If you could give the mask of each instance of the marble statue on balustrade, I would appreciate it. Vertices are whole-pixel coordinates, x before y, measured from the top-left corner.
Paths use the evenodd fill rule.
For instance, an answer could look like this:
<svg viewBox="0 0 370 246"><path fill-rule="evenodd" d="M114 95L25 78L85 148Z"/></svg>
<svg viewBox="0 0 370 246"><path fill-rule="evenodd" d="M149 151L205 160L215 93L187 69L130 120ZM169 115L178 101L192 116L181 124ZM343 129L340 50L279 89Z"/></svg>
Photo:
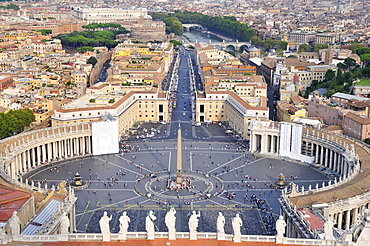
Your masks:
<svg viewBox="0 0 370 246"><path fill-rule="evenodd" d="M14 236L19 236L20 234L20 228L21 222L18 216L17 215L17 211L14 211L12 217L10 218L8 223L11 230L11 235Z"/></svg>
<svg viewBox="0 0 370 246"><path fill-rule="evenodd" d="M175 240L176 238L176 227L175 229L176 222L176 218L175 213L176 215L176 211L172 206L171 208L167 213L165 217L165 223L168 229L168 239L171 240Z"/></svg>
<svg viewBox="0 0 370 246"><path fill-rule="evenodd" d="M225 222L225 218L222 213L223 212L219 212L219 214L217 218L217 240L225 240L225 233L224 228Z"/></svg>
<svg viewBox="0 0 370 246"><path fill-rule="evenodd" d="M146 223L147 239L152 240L156 239L155 238L155 234L154 236L155 230L155 226L154 221L157 219L152 210L150 210L146 218Z"/></svg>
<svg viewBox="0 0 370 246"><path fill-rule="evenodd" d="M335 224L331 221L330 216L324 224L324 228L325 238L327 240L333 240L333 224Z"/></svg>
<svg viewBox="0 0 370 246"><path fill-rule="evenodd" d="M189 226L190 236L190 240L197 240L197 229L199 221L198 219L200 216L200 212L196 213L196 211L192 211L192 214L189 219Z"/></svg>
<svg viewBox="0 0 370 246"><path fill-rule="evenodd" d="M103 241L110 241L110 228L109 223L112 219L112 214L109 218L107 215L107 213L105 210L104 213L99 222L101 232L103 237Z"/></svg>
<svg viewBox="0 0 370 246"><path fill-rule="evenodd" d="M239 215L239 213L237 213L235 217L234 217L232 221L232 225L234 233L233 242L241 242L241 233L240 228L243 224L243 223Z"/></svg>
<svg viewBox="0 0 370 246"><path fill-rule="evenodd" d="M129 224L129 222L131 222L130 218L127 216L127 212L125 210L122 215L119 219L120 225L120 229L119 233L120 235L120 239L125 240L127 239L127 235Z"/></svg>
<svg viewBox="0 0 370 246"><path fill-rule="evenodd" d="M282 215L280 215L278 220L276 222L276 232L277 230L276 241L278 243L282 243L285 232L286 225L287 225Z"/></svg>
<svg viewBox="0 0 370 246"><path fill-rule="evenodd" d="M66 213L63 213L63 214L61 218L60 233L61 235L65 235L69 234L69 232L70 222L68 217Z"/></svg>

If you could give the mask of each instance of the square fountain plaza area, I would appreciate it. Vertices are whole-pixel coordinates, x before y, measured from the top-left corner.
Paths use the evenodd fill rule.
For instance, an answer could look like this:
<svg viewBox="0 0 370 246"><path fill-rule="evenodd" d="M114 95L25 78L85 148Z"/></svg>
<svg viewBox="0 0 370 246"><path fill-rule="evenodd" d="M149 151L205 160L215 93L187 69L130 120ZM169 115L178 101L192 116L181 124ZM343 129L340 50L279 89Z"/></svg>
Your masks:
<svg viewBox="0 0 370 246"><path fill-rule="evenodd" d="M330 179L318 170L302 165L283 160L264 157L256 157L235 141L193 141L187 140L182 142L182 148L183 178L189 182L188 186L181 190L168 189L169 180L176 181L176 141L155 141L151 142L137 141L127 141L121 148L119 154L109 154L97 156L81 157L56 162L40 167L24 175L22 180L46 183L49 188L53 185L57 186L60 181L72 182L77 172L89 185L82 189L75 189L75 194L78 198L76 208L76 216L77 232L100 233L98 222L104 211L108 211L108 216L112 215L110 226L112 234L119 231L119 218L124 210L130 218L129 231L145 231L145 216L152 209L157 217L156 224L158 231L167 231L164 221L165 213L172 205L176 210L176 230L188 232L188 221L192 210L200 211L198 232L216 232L216 221L219 211L226 217L225 232L232 234L231 220L238 212L243 221L242 234L257 235L263 235L274 234L274 225L279 213L280 206L278 200L281 194L280 190L270 187L271 182L277 180L278 175L283 173L289 181L294 181L299 187L320 184L327 183Z"/></svg>

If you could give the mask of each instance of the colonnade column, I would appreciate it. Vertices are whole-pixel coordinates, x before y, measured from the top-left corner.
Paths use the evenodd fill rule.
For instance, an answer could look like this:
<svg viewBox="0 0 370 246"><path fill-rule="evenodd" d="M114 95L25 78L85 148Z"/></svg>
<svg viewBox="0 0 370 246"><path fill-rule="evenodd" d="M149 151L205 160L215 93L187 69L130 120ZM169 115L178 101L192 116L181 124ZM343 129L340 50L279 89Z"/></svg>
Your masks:
<svg viewBox="0 0 370 246"><path fill-rule="evenodd" d="M338 153L336 152L334 152L334 159L333 166L332 170L334 171L337 169L338 161L337 163L338 159Z"/></svg>
<svg viewBox="0 0 370 246"><path fill-rule="evenodd" d="M329 165L329 153L330 149L326 148L325 149L325 167L328 167Z"/></svg>
<svg viewBox="0 0 370 246"><path fill-rule="evenodd" d="M346 213L346 221L345 230L349 230L350 226L350 216L351 210L347 210Z"/></svg>
<svg viewBox="0 0 370 246"><path fill-rule="evenodd" d="M53 158L54 159L58 158L57 157L57 151L56 147L57 149L56 143L57 145L57 142L53 142L50 144L52 144Z"/></svg>
<svg viewBox="0 0 370 246"><path fill-rule="evenodd" d="M28 168L32 167L31 166L31 149L29 149L27 150L27 154Z"/></svg>
<svg viewBox="0 0 370 246"><path fill-rule="evenodd" d="M329 155L330 155L328 162L328 166L330 170L331 169L333 168L333 152L335 152L331 149L329 149L329 153L330 151Z"/></svg>
<svg viewBox="0 0 370 246"><path fill-rule="evenodd" d="M339 212L338 216L338 220L337 227L338 229L342 229L343 216L343 212Z"/></svg>
<svg viewBox="0 0 370 246"><path fill-rule="evenodd" d="M39 146L36 147L37 153L37 164L40 164L41 162L40 157L41 159L41 155L40 151L41 147Z"/></svg>
<svg viewBox="0 0 370 246"><path fill-rule="evenodd" d="M80 153L80 137L77 137L75 141L76 141L76 155L78 155L79 157Z"/></svg>
<svg viewBox="0 0 370 246"><path fill-rule="evenodd" d="M67 157L68 156L67 145L67 140L65 140L67 139L63 140L64 154L64 157Z"/></svg>
<svg viewBox="0 0 370 246"><path fill-rule="evenodd" d="M321 146L320 151L320 165L323 165L324 161L324 156L323 151L324 153L324 148L321 144L320 148Z"/></svg>
<svg viewBox="0 0 370 246"><path fill-rule="evenodd" d="M42 162L45 162L46 160L46 151L45 144L43 144L41 145L42 157Z"/></svg>
<svg viewBox="0 0 370 246"><path fill-rule="evenodd" d="M319 159L319 148L320 146L316 144L315 143L316 148L315 159L315 163L318 163Z"/></svg>
<svg viewBox="0 0 370 246"><path fill-rule="evenodd" d="M22 152L22 156L23 170L26 171L27 169L27 151L23 151L25 152Z"/></svg>
<svg viewBox="0 0 370 246"><path fill-rule="evenodd" d="M273 135L271 135L271 153L275 153L275 136Z"/></svg>
<svg viewBox="0 0 370 246"><path fill-rule="evenodd" d="M85 143L85 138L87 137L82 137L81 141L82 139L81 143L82 141L82 155L85 155L86 154Z"/></svg>
<svg viewBox="0 0 370 246"><path fill-rule="evenodd" d="M91 146L92 148L91 144L91 140L89 136L88 135L86 139L87 141L87 153L90 154L91 154L92 150L91 152Z"/></svg>
<svg viewBox="0 0 370 246"><path fill-rule="evenodd" d="M53 157L53 153L52 144L51 142L47 144L47 151L48 149L47 154L48 154L47 157L48 155L47 159L49 163L52 159Z"/></svg>

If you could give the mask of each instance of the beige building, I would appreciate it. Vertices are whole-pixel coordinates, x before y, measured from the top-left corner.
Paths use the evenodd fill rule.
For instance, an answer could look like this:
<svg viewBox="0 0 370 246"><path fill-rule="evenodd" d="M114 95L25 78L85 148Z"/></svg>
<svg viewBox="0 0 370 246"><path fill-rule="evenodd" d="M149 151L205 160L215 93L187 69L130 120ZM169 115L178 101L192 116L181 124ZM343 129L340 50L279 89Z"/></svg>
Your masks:
<svg viewBox="0 0 370 246"><path fill-rule="evenodd" d="M129 128L137 121L155 122L162 121L166 121L169 119L168 110L168 97L166 92L158 92L158 88L150 91L123 91L124 87L118 84L114 85L104 84L96 87L89 88L86 95L83 96L55 111L55 113L52 117L52 125L55 126L67 125L73 123L99 121L108 114L112 115L116 119L118 120L118 130L120 136L128 133Z"/></svg>
<svg viewBox="0 0 370 246"><path fill-rule="evenodd" d="M335 44L338 40L338 38L336 34L330 33L317 33L315 37L315 43L326 44Z"/></svg>

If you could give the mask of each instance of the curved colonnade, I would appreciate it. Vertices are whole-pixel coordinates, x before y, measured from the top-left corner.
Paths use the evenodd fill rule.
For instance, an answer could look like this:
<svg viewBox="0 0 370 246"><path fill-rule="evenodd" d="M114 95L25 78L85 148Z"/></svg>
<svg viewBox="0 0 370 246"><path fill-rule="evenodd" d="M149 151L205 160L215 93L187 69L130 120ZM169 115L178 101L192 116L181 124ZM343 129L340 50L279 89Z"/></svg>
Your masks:
<svg viewBox="0 0 370 246"><path fill-rule="evenodd" d="M300 151L294 160L304 165L309 165L332 175L333 179L327 183L317 184L312 187L300 187L293 185L290 194L283 192L282 210L285 215L285 219L287 222L287 237L307 237L307 231L312 231L309 224L305 223L303 213L299 218L300 223L296 223L294 216L300 210L309 208L318 212L323 219L332 221L337 232L341 234L359 225L365 210L369 208L370 198L370 179L367 178L370 173L370 147L361 141L340 134L309 128L303 128ZM254 124L252 131L251 152L259 152L263 155L278 156L281 158L294 158L289 156L280 156L281 126L275 122ZM315 233L309 233L314 238L316 237ZM288 205L290 208L283 208ZM307 225L302 227L302 223Z"/></svg>
<svg viewBox="0 0 370 246"><path fill-rule="evenodd" d="M368 177L370 173L370 147L363 142L346 136L329 132L319 131L307 128L303 137L303 142L311 146L310 150L314 157L314 163L319 164L330 170L340 176L339 181L331 184L323 188L307 192L296 193L289 198L291 204L295 207L299 208L318 207L322 209L322 215L326 218L334 222L334 226L341 232L350 229L352 225L356 225L365 209L369 209L370 197L370 192L368 191L370 186L370 181Z"/></svg>
<svg viewBox="0 0 370 246"><path fill-rule="evenodd" d="M0 141L0 170L4 179L11 183L18 183L18 181L22 181L21 174L45 164L50 164L51 162L70 158L77 156L91 155L92 151L92 143L91 138L92 134L91 123L84 123L82 124L75 124L67 126L52 127L44 129L23 133Z"/></svg>

